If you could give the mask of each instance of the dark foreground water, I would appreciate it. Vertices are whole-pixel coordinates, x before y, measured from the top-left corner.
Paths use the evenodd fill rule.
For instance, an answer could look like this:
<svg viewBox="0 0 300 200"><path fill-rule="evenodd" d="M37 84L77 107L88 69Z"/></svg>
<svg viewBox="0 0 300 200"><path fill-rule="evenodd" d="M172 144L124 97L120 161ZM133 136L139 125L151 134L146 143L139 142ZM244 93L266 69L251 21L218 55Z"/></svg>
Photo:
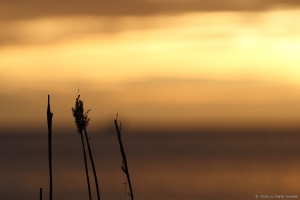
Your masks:
<svg viewBox="0 0 300 200"><path fill-rule="evenodd" d="M263 195L270 198L274 195L283 195L281 199L289 199L285 195L300 195L300 134L255 134L178 134L172 135L150 134L143 134L123 135L123 141L128 161L135 199L142 200L223 199L256 199L255 195L262 199ZM14 200L19 199L28 200L39 199L39 188L43 188L43 199L49 199L48 180L47 133L31 135L23 134L0 134L0 200ZM53 138L53 200L83 200L88 198L81 143L79 134L54 133ZM112 134L91 135L91 143L98 175L101 195L102 200L125 199L125 175L121 169L121 156L116 135ZM93 196L96 200L94 184L92 181Z"/></svg>

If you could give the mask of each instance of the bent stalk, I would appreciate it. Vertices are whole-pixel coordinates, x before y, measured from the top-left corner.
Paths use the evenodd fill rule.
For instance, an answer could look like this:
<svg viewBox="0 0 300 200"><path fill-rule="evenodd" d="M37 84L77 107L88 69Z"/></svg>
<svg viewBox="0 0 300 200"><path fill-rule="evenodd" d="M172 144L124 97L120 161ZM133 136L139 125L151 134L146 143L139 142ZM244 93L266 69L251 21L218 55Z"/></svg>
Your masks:
<svg viewBox="0 0 300 200"><path fill-rule="evenodd" d="M84 128L85 135L87 143L89 154L90 159L92 166L94 177L96 188L97 192L97 196L98 200L100 200L100 195L99 190L97 177L96 170L94 164L92 153L89 142L89 139L87 133L86 128Z"/></svg>
<svg viewBox="0 0 300 200"><path fill-rule="evenodd" d="M131 199L132 200L134 199L133 194L133 193L130 177L128 167L125 151L123 147L123 146L121 138L121 123L120 121L120 126L119 126L117 121L118 113L115 120L114 118L114 123L117 131L117 135L119 143L121 154L123 159L121 168L126 175L129 186Z"/></svg>
<svg viewBox="0 0 300 200"><path fill-rule="evenodd" d="M86 174L88 189L89 194L89 198L90 200L92 199L90 185L89 175L87 163L85 148L83 135L82 132L80 133L82 144L83 149L84 161Z"/></svg>

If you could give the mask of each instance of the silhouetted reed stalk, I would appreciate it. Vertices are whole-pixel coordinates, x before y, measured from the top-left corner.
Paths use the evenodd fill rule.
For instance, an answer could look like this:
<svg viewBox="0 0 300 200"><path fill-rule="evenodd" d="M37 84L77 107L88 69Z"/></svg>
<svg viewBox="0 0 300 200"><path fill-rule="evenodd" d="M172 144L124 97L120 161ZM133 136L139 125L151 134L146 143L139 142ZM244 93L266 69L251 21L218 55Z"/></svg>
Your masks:
<svg viewBox="0 0 300 200"><path fill-rule="evenodd" d="M84 158L86 172L88 187L90 200L91 200L91 193L89 177L87 164L86 157L84 141L83 134L82 132L84 131L88 148L90 160L91 162L94 175L94 178L97 192L97 196L98 200L100 200L100 196L98 184L97 176L92 155L92 151L91 150L87 133L86 128L88 126L90 118L88 118L88 113L90 110L84 113L83 103L84 102L80 100L80 95L78 95L78 97L76 99L75 108L72 108L73 115L75 119L75 123L77 127L77 132L81 135L81 139L83 148Z"/></svg>
<svg viewBox="0 0 300 200"><path fill-rule="evenodd" d="M80 134L82 143L84 159L85 168L87 181L89 197L90 200L92 199L91 194L91 193L88 168L86 158L86 154L85 149L84 140L82 132L84 127L85 127L89 120L87 116L88 111L85 113L84 114L83 103L80 99L79 101L80 95L78 95L78 97L76 99L75 108L72 108L73 115L75 119L75 123L77 127L77 132Z"/></svg>
<svg viewBox="0 0 300 200"><path fill-rule="evenodd" d="M133 200L134 199L133 194L132 186L131 184L129 172L128 168L127 161L125 153L122 142L121 137L121 133L122 125L121 127L121 122L120 120L120 125L118 125L117 119L118 115L118 113L115 120L114 118L114 123L117 131L117 135L120 147L121 154L123 159L121 167L122 170L126 175L129 186L130 192L129 196L131 196L131 200Z"/></svg>
<svg viewBox="0 0 300 200"><path fill-rule="evenodd" d="M90 159L92 166L94 177L96 187L97 195L98 200L100 200L100 196L98 183L96 171L94 164L92 153L89 142L88 134L87 133L86 128L84 128L85 135L87 143L89 154Z"/></svg>
<svg viewBox="0 0 300 200"><path fill-rule="evenodd" d="M40 200L42 200L42 188L40 188Z"/></svg>
<svg viewBox="0 0 300 200"><path fill-rule="evenodd" d="M48 99L47 114L48 133L48 149L49 167L49 179L50 177L49 184L49 188L50 186L49 193L49 200L52 200L52 191L53 187L52 180L52 123L53 113L51 112L50 105L50 95L48 95Z"/></svg>
<svg viewBox="0 0 300 200"><path fill-rule="evenodd" d="M80 132L81 139L82 143L84 158L85 167L87 180L88 188L89 195L89 199L92 200L90 185L89 175L87 163L86 158L86 154L85 149L84 140L82 132Z"/></svg>

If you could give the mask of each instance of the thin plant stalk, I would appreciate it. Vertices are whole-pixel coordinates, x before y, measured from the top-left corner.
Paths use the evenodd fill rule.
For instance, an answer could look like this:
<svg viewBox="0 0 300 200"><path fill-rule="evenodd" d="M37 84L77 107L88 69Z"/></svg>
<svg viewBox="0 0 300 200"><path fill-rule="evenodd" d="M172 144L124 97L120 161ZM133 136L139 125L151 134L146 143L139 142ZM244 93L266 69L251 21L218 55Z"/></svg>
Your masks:
<svg viewBox="0 0 300 200"><path fill-rule="evenodd" d="M75 123L77 127L77 132L80 134L81 138L83 151L85 168L87 181L89 197L90 200L92 200L90 185L89 175L87 163L86 156L85 147L84 143L83 132L82 134L84 127L88 124L89 118L88 120L87 114L89 111L86 113L84 113L83 107L83 103L80 99L79 101L80 95L78 95L77 99L76 97L75 108L72 108L72 112L75 119Z"/></svg>
<svg viewBox="0 0 300 200"><path fill-rule="evenodd" d="M121 128L121 123L120 121L120 126L117 121L118 113L115 120L114 118L114 123L117 131L117 135L119 143L121 154L123 159L121 168L126 175L129 186L131 199L132 200L134 199L133 194L132 186L131 184L129 172L128 167L126 156L123 146L121 138L121 132L122 126Z"/></svg>
<svg viewBox="0 0 300 200"><path fill-rule="evenodd" d="M40 188L40 200L42 200L42 188Z"/></svg>
<svg viewBox="0 0 300 200"><path fill-rule="evenodd" d="M86 128L84 128L85 135L87 143L89 154L90 159L92 166L94 177L95 183L97 194L97 196L98 200L100 200L100 195L98 183L96 171L93 159L91 148L89 142L88 134L87 133Z"/></svg>
<svg viewBox="0 0 300 200"><path fill-rule="evenodd" d="M82 132L80 134L82 143L83 151L84 159L85 167L87 182L89 195L89 199L92 200L90 185L89 175L87 163L85 148L83 135Z"/></svg>
<svg viewBox="0 0 300 200"><path fill-rule="evenodd" d="M48 134L48 149L49 167L49 200L52 200L52 192L53 188L52 177L52 123L53 113L51 112L50 105L50 95L48 95L48 101L47 112L47 116Z"/></svg>
<svg viewBox="0 0 300 200"><path fill-rule="evenodd" d="M83 130L85 133L85 135L89 153L90 160L91 162L94 175L94 177L97 193L98 200L100 200L100 196L98 184L97 176L95 167L92 155L91 147L90 146L88 137L86 129L87 125L88 126L90 118L88 118L88 113L90 110L84 113L83 101L81 100L80 99L80 95L78 95L78 97L76 99L75 108L72 108L73 115L75 118L75 123L77 127L77 132L80 133L83 147L84 154L84 158L86 169L87 178L88 182L88 186L90 198L91 200L90 184L89 180L88 171L87 165L86 158L83 135Z"/></svg>

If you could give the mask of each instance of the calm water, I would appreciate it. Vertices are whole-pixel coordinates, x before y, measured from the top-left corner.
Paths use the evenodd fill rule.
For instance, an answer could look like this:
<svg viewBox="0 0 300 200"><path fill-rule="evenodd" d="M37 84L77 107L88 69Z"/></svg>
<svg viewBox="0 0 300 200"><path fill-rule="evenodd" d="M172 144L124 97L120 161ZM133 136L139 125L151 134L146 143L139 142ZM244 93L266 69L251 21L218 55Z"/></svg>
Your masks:
<svg viewBox="0 0 300 200"><path fill-rule="evenodd" d="M255 134L178 134L174 135L148 134L123 135L123 141L128 161L135 199L143 200L220 199L256 199L254 195L300 195L300 134ZM0 135L0 200L6 200L21 199L30 200L39 198L39 188L43 188L43 199L48 199L48 178L47 133L31 135L5 134ZM83 200L88 198L81 143L79 133L69 134L56 132L53 136L53 182L54 186L53 195L53 200ZM98 175L98 180L100 185L101 199L125 199L125 175L121 169L121 156L116 135L112 134L100 135L91 135L91 143ZM91 185L96 199L94 184ZM126 199L130 199L127 195Z"/></svg>

